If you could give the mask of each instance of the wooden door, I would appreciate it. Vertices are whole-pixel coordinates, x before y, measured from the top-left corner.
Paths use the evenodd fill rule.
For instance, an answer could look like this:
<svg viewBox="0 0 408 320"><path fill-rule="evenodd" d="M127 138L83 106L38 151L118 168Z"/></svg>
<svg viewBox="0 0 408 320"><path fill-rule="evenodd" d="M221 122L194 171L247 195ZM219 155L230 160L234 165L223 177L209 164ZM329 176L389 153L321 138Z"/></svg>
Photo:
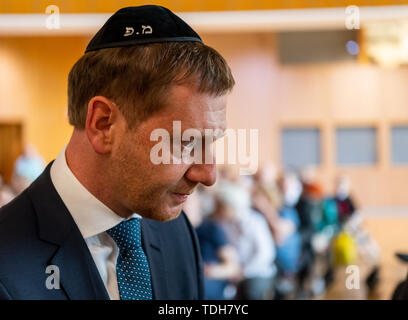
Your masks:
<svg viewBox="0 0 408 320"><path fill-rule="evenodd" d="M5 183L10 183L12 177L14 166L14 162L23 151L22 134L22 125L19 123L4 123L0 122L0 175Z"/></svg>

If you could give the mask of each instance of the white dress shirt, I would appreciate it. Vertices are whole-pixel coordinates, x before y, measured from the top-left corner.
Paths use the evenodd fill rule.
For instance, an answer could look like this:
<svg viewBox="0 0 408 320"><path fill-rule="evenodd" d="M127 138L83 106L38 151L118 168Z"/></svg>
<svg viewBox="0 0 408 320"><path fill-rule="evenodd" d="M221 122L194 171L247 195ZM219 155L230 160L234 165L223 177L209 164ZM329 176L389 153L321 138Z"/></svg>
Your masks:
<svg viewBox="0 0 408 320"><path fill-rule="evenodd" d="M67 165L65 154L66 146L60 153L52 165L50 171L51 179L59 195L72 216L80 231L88 247L111 300L119 300L120 298L117 281L116 270L116 263L118 255L118 248L114 240L110 237L106 231L116 226L125 219L119 216L88 191L78 180ZM127 219L136 217L141 218L139 214L134 214Z"/></svg>

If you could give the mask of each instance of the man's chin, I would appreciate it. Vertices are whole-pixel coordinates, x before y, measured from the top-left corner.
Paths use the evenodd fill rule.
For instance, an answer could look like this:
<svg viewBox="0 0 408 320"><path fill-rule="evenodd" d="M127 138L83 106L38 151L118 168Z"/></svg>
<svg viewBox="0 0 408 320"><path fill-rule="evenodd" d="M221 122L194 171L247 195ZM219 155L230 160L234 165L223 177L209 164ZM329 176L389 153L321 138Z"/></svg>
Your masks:
<svg viewBox="0 0 408 320"><path fill-rule="evenodd" d="M182 210L182 206L176 206L174 207L167 207L166 209L160 210L153 210L147 214L142 216L147 218L155 220L161 222L167 222L175 219L178 218Z"/></svg>

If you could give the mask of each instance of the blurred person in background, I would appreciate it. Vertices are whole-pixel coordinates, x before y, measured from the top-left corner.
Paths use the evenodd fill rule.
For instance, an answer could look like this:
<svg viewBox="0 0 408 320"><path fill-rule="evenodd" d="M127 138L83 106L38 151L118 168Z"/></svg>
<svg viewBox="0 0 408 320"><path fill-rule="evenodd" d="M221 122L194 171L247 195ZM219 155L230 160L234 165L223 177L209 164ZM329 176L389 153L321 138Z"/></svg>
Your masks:
<svg viewBox="0 0 408 320"><path fill-rule="evenodd" d="M345 223L354 213L356 209L354 202L350 194L350 179L346 176L341 176L337 179L336 186L336 194L335 199L337 203L338 211L338 217L340 224Z"/></svg>
<svg viewBox="0 0 408 320"><path fill-rule="evenodd" d="M34 145L28 144L25 148L23 154L18 157L14 165L14 169L12 182L13 186L16 190L18 194L19 193L29 186L43 171L46 165L45 161L38 152Z"/></svg>
<svg viewBox="0 0 408 320"><path fill-rule="evenodd" d="M346 268L350 265L357 265L365 268L362 270L368 270L364 283L367 289L369 297L373 297L379 282L379 248L374 240L365 229L362 223L362 217L356 210L353 202L350 196L350 180L345 175L335 180L335 195L321 198L320 202L321 212L321 219L316 219L317 215L314 216L314 220L315 231L312 237L312 245L314 256L313 278L312 287L315 295L318 294L322 295L337 278L337 282L342 282L346 272ZM350 299L360 299L367 298L364 291L346 292L345 298Z"/></svg>
<svg viewBox="0 0 408 320"><path fill-rule="evenodd" d="M300 267L298 275L298 284L297 297L300 299L305 299L310 296L312 288L313 269L315 262L315 255L312 243L312 240L315 232L315 228L322 215L320 203L323 194L322 189L318 182L316 180L314 168L311 167L301 170L300 174L302 185L302 193L295 207L298 212L300 223L299 230L302 241L302 247L300 261Z"/></svg>
<svg viewBox="0 0 408 320"><path fill-rule="evenodd" d="M299 269L300 256L302 244L299 230L300 220L295 206L299 199L302 189L302 185L294 173L286 173L281 176L278 181L279 189L282 195L282 206L279 210L280 217L293 225L292 231L283 242L277 245L277 255L276 262L279 273L276 283L276 294L278 299L290 298L294 298L295 288L295 276Z"/></svg>
<svg viewBox="0 0 408 320"><path fill-rule="evenodd" d="M212 300L217 300L232 299L236 291L232 283L239 279L241 275L240 267L236 250L228 241L224 232L220 225L225 220L224 211L220 209L217 201L215 209L212 214L203 218L201 211L201 192L197 190L189 197L184 206L184 209L196 230L199 241L202 256L204 264L205 290L205 299Z"/></svg>
<svg viewBox="0 0 408 320"><path fill-rule="evenodd" d="M258 188L262 189L269 201L271 205L275 208L280 208L283 204L283 197L279 188L278 183L278 172L276 167L271 163L266 163L260 167L253 177L254 181Z"/></svg>
<svg viewBox="0 0 408 320"><path fill-rule="evenodd" d="M355 211L355 207L350 195L350 180L345 176L340 176L335 183L335 193L334 200L336 204L338 219L338 229L333 240L333 259L334 265L338 267L343 265L344 266L355 263L357 259L357 247L351 232L355 229L354 227L350 230L350 226L354 226L355 224L348 224Z"/></svg>
<svg viewBox="0 0 408 320"><path fill-rule="evenodd" d="M217 185L216 197L218 214L223 217L221 225L227 236L227 240L236 248L242 271L243 278L238 285L236 298L241 300L253 300L272 299L274 294L274 278L276 273L275 258L276 254L274 241L267 222L264 216L252 208L250 193L238 185L225 181Z"/></svg>
<svg viewBox="0 0 408 320"><path fill-rule="evenodd" d="M363 224L363 216L359 211L355 202L351 194L351 180L346 176L340 176L336 182L336 198L339 217L339 224L340 234L347 235L354 244L356 253L361 264L364 264L368 271L364 282L367 289L367 297L375 298L377 293L377 289L381 279L380 274L380 250L378 244L366 229Z"/></svg>
<svg viewBox="0 0 408 320"><path fill-rule="evenodd" d="M276 177L277 177L276 170L272 165L268 164L264 167L261 167L253 177L241 178L241 182L247 180L246 187L251 196L252 204L253 209L262 214L266 220L275 242L277 245L282 244L285 240L294 230L294 225L289 221L280 217L279 212L283 202L282 196L278 188Z"/></svg>
<svg viewBox="0 0 408 320"><path fill-rule="evenodd" d="M334 281L333 251L331 246L333 238L338 231L338 212L336 200L333 196L325 196L320 201L320 217L315 216L314 233L312 237L312 246L315 258L314 287L314 295L322 295L326 289L332 285Z"/></svg>

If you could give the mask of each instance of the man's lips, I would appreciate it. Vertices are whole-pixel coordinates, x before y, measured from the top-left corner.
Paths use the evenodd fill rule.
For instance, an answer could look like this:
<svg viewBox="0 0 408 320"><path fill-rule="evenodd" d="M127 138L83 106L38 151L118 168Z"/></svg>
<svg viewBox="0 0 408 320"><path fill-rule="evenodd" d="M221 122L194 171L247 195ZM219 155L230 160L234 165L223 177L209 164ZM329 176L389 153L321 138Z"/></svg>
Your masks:
<svg viewBox="0 0 408 320"><path fill-rule="evenodd" d="M182 202L186 201L188 197L192 192L186 193L178 193L175 192L171 194L179 201Z"/></svg>

